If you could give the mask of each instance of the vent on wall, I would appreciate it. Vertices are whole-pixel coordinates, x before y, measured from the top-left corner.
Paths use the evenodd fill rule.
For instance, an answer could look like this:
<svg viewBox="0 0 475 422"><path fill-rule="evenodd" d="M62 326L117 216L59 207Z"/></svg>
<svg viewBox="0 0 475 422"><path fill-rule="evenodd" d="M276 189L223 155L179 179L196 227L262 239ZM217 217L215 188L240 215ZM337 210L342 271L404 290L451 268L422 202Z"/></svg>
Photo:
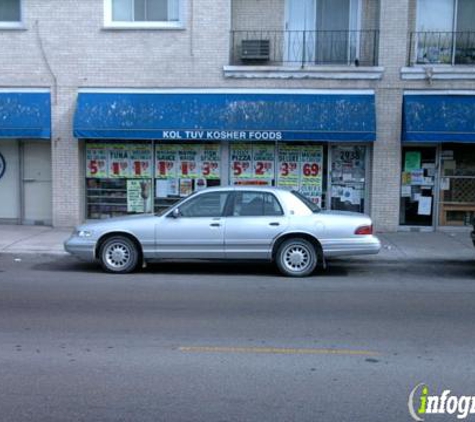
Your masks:
<svg viewBox="0 0 475 422"><path fill-rule="evenodd" d="M268 61L270 56L270 40L265 40L257 39L255 40L242 40L241 47L241 60L246 61Z"/></svg>

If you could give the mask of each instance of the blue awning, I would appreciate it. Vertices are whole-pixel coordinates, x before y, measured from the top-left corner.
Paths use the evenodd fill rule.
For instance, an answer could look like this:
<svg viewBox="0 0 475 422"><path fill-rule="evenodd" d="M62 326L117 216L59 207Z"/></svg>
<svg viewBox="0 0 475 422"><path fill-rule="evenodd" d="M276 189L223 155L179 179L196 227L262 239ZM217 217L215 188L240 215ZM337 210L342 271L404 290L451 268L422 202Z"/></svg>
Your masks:
<svg viewBox="0 0 475 422"><path fill-rule="evenodd" d="M51 139L51 104L49 92L30 92L25 90L19 91L8 91L0 90L0 138L30 138Z"/></svg>
<svg viewBox="0 0 475 422"><path fill-rule="evenodd" d="M74 137L86 139L164 139L189 140L278 141L310 140L317 141L375 141L375 109L374 94L365 92L351 93L312 93L308 91L301 93L290 93L188 92L87 92L79 92L74 122Z"/></svg>
<svg viewBox="0 0 475 422"><path fill-rule="evenodd" d="M475 95L450 95L436 94L420 95L404 95L403 118L403 131L402 138L403 142L415 142L419 143L430 142L475 142Z"/></svg>

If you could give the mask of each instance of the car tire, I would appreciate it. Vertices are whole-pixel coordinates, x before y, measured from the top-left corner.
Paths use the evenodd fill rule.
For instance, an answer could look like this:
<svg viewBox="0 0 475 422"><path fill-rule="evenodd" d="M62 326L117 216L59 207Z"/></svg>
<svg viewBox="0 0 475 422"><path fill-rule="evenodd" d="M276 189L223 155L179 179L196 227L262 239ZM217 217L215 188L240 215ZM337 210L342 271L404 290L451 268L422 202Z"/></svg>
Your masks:
<svg viewBox="0 0 475 422"><path fill-rule="evenodd" d="M290 277L304 277L310 275L316 268L318 261L318 254L313 244L306 240L301 238L291 238L283 242L278 249L276 256L276 263L279 270L283 275Z"/></svg>
<svg viewBox="0 0 475 422"><path fill-rule="evenodd" d="M137 268L139 260L139 250L133 241L124 236L114 236L104 241L100 247L99 256L102 267L106 272L124 274L132 272Z"/></svg>

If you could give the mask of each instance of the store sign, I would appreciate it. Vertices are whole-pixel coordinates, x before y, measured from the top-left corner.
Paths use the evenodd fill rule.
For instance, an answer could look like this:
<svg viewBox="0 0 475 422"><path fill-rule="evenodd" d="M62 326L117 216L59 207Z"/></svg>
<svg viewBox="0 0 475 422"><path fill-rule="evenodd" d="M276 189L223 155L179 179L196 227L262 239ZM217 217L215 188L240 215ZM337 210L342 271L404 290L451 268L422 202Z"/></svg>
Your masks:
<svg viewBox="0 0 475 422"><path fill-rule="evenodd" d="M278 141L283 139L283 134L279 131L243 131L229 130L231 131L219 130L210 131L204 130L199 130L195 131L189 130L182 131L178 130L172 130L168 131L163 131L161 136L163 139L178 140L211 140L222 141L226 140L239 141Z"/></svg>
<svg viewBox="0 0 475 422"><path fill-rule="evenodd" d="M0 152L0 179L2 178L5 173L6 169L6 162L4 157Z"/></svg>

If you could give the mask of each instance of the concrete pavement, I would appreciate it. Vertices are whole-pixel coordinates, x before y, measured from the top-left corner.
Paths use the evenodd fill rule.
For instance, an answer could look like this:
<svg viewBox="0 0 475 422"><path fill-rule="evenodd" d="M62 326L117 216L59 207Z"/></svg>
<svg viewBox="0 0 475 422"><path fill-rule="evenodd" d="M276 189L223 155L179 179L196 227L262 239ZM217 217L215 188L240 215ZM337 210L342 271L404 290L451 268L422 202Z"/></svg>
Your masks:
<svg viewBox="0 0 475 422"><path fill-rule="evenodd" d="M428 232L412 232L376 233L382 242L383 247L379 255L356 257L351 259L365 259L381 261L390 260L435 259L475 259L475 250L470 237L470 227L461 230ZM55 228L40 226L0 225L0 253L18 254L25 253L48 254L66 254L63 248L63 243L72 232L72 228Z"/></svg>

